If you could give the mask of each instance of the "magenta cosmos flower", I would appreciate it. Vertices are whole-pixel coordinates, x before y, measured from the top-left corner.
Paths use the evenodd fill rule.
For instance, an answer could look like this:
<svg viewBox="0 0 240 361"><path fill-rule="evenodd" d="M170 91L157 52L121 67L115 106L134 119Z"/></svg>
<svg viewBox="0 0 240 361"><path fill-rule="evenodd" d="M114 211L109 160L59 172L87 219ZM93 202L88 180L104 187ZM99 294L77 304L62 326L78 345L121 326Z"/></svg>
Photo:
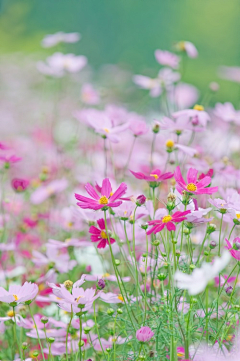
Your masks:
<svg viewBox="0 0 240 361"><path fill-rule="evenodd" d="M130 171L134 176L136 178L142 180L142 179L147 181L148 182L156 184L156 186L157 186L159 182L169 179L173 177L173 173L169 172L165 173L160 173L162 172L158 169L153 169L149 175L146 175L140 172L135 172L130 170Z"/></svg>
<svg viewBox="0 0 240 361"><path fill-rule="evenodd" d="M97 210L101 209L106 210L106 207L116 207L123 203L121 202L123 201L117 201L121 196L125 194L127 189L127 185L125 183L121 183L117 190L113 193L111 191L112 187L110 182L108 178L105 178L102 183L101 192L101 196L99 196L94 188L91 184L87 183L85 186L87 193L93 198L89 198L78 194L75 194L75 198L79 201L81 201L77 203L77 205L84 209L90 209Z"/></svg>
<svg viewBox="0 0 240 361"><path fill-rule="evenodd" d="M239 261L240 261L240 238L238 237L236 237L233 241L233 245L231 245L231 244L226 238L225 240L227 244L225 248L229 250L231 255L232 255L232 257Z"/></svg>
<svg viewBox="0 0 240 361"><path fill-rule="evenodd" d="M147 326L144 326L142 327L138 330L136 332L136 338L139 340L137 341L143 342L147 342L154 336L154 332Z"/></svg>
<svg viewBox="0 0 240 361"><path fill-rule="evenodd" d="M167 214L160 219L161 220L157 220L149 221L148 224L152 226L153 226L147 233L148 235L152 233L156 234L157 233L161 231L166 227L168 231L175 231L176 229L176 227L174 223L178 223L181 222L187 218L185 216L191 212L190 210L182 212L178 211L171 215Z"/></svg>
<svg viewBox="0 0 240 361"><path fill-rule="evenodd" d="M108 243L108 237L107 232L105 228L105 224L104 219L99 219L97 221L99 228L92 226L89 229L89 233L91 233L91 241L94 242L99 242L97 246L97 248L105 248ZM109 236L109 241L110 239L111 244L115 243L115 239Z"/></svg>
<svg viewBox="0 0 240 361"><path fill-rule="evenodd" d="M25 191L28 187L29 185L29 181L25 179L15 178L13 180L12 178L11 184L12 188L17 192L21 192Z"/></svg>
<svg viewBox="0 0 240 361"><path fill-rule="evenodd" d="M218 187L208 187L208 186L211 182L211 177L207 176L198 181L197 178L198 171L196 169L192 168L189 169L187 175L187 184L185 181L182 176L181 171L179 166L177 166L174 175L175 179L177 183L176 188L181 194L183 190L184 191L194 194L212 194L218 191Z"/></svg>
<svg viewBox="0 0 240 361"><path fill-rule="evenodd" d="M10 291L6 291L4 288L0 287L0 302L11 303L15 302L19 303L28 301L33 300L36 296L38 292L38 287L36 284L29 282L25 282L23 286L17 285L10 285L9 290Z"/></svg>

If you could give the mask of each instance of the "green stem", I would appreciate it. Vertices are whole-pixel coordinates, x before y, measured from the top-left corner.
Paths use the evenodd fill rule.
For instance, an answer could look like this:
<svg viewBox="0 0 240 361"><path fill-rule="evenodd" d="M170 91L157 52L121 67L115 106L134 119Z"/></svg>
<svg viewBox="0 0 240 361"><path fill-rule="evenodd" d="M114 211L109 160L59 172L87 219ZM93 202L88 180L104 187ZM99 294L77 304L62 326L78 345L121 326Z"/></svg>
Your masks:
<svg viewBox="0 0 240 361"><path fill-rule="evenodd" d="M30 307L30 305L28 305L29 307L29 311L35 327L38 339L38 340L40 347L41 351L43 360L45 361L45 359L42 346L39 335L37 326L35 320L33 316L32 311Z"/></svg>
<svg viewBox="0 0 240 361"><path fill-rule="evenodd" d="M66 360L68 361L68 339L69 331L73 317L73 313L72 304L71 306L71 314L69 323L67 328L66 339Z"/></svg>
<svg viewBox="0 0 240 361"><path fill-rule="evenodd" d="M19 353L21 360L22 361L22 357L21 346L20 347L19 342L17 337L16 322L16 318L14 308L13 306L14 323L14 328L13 326L14 330L14 337L16 340L17 346L18 344Z"/></svg>

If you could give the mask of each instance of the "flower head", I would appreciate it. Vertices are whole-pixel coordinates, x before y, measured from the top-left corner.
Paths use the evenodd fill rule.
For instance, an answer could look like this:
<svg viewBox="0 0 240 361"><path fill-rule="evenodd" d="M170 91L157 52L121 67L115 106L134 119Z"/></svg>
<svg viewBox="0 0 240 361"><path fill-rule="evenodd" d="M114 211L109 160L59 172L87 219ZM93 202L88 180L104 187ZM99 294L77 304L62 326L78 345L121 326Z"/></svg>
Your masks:
<svg viewBox="0 0 240 361"><path fill-rule="evenodd" d="M14 178L13 180L12 178L11 184L13 189L17 192L21 192L25 191L28 187L29 185L29 181L25 179L18 178Z"/></svg>
<svg viewBox="0 0 240 361"><path fill-rule="evenodd" d="M102 183L101 192L101 196L97 193L93 186L88 183L84 186L87 192L92 198L89 198L75 193L75 198L79 201L77 205L84 209L90 209L97 210L101 209L105 210L108 207L118 207L123 201L117 201L120 197L126 193L127 187L126 183L121 183L117 190L112 194L111 189L112 189L111 184L108 178L105 178Z"/></svg>
<svg viewBox="0 0 240 361"><path fill-rule="evenodd" d="M158 220L153 220L148 222L149 225L154 226L149 230L147 232L148 235L152 233L156 234L157 233L161 231L166 227L168 231L175 231L176 229L175 223L181 222L186 219L186 215L192 212L190 210L182 212L178 211L171 215L164 209L162 213L166 213Z"/></svg>
<svg viewBox="0 0 240 361"><path fill-rule="evenodd" d="M136 337L138 340L138 341L142 342L146 342L150 341L150 340L154 335L154 333L148 326L144 326L140 328L140 329L136 331Z"/></svg>
<svg viewBox="0 0 240 361"><path fill-rule="evenodd" d="M100 219L97 221L99 228L92 226L89 229L89 233L92 234L91 237L91 241L94 242L99 242L97 246L97 248L105 248L108 243L108 237L109 237L110 242L111 244L115 243L115 239L109 236L108 236L107 231L105 228L105 224L104 219Z"/></svg>
<svg viewBox="0 0 240 361"><path fill-rule="evenodd" d="M225 240L227 244L226 247L226 249L228 249L232 257L239 261L240 261L240 238L238 237L236 237L233 241L233 245L231 245L231 244L226 238Z"/></svg>
<svg viewBox="0 0 240 361"><path fill-rule="evenodd" d="M177 69L179 65L180 57L175 54L168 51L157 49L155 52L155 57L158 63L162 65L171 67L172 68Z"/></svg>
<svg viewBox="0 0 240 361"><path fill-rule="evenodd" d="M185 191L192 194L212 194L218 191L218 187L208 187L208 186L211 182L211 177L207 176L202 179L202 180L198 181L197 178L198 171L196 169L192 168L189 169L187 175L187 184L185 181L182 176L181 171L179 166L177 166L174 175L175 179L177 183L176 188L181 194L183 190L184 191Z"/></svg>
<svg viewBox="0 0 240 361"><path fill-rule="evenodd" d="M34 283L29 282L25 282L22 286L18 285L10 285L9 290L10 291L6 291L4 288L0 287L0 300L1 302L10 303L19 303L28 301L33 300L36 296L38 292L38 286Z"/></svg>
<svg viewBox="0 0 240 361"><path fill-rule="evenodd" d="M170 172L162 173L159 169L155 169L151 171L149 175L146 175L140 172L135 172L130 170L130 171L134 176L136 178L141 180L145 180L151 184L149 185L154 185L158 186L158 184L162 181L169 179L173 177L173 173Z"/></svg>

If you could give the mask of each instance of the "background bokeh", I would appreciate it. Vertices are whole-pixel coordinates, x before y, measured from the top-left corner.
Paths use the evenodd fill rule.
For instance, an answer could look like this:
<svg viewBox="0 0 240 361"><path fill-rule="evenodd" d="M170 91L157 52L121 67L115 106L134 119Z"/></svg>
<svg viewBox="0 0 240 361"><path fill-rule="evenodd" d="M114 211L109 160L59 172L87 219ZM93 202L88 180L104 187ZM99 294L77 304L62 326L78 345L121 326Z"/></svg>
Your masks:
<svg viewBox="0 0 240 361"><path fill-rule="evenodd" d="M146 75L155 76L159 67L154 58L154 50L158 48L171 50L173 43L180 40L188 40L194 43L199 51L199 58L188 61L187 68L183 81L196 85L202 93L207 89L209 82L218 81L221 87L217 97L219 101L231 101L237 106L239 97L239 85L218 78L217 69L219 65L240 65L240 48L239 44L240 22L240 4L239 0L108 0L1 0L0 36L1 40L0 54L12 53L39 54L39 58L44 59L48 53L52 53L52 49L41 49L40 42L44 35L59 31L72 32L76 31L82 33L82 40L66 49L77 54L83 54L87 56L91 66L97 70L104 64L117 64L133 73L141 73Z"/></svg>

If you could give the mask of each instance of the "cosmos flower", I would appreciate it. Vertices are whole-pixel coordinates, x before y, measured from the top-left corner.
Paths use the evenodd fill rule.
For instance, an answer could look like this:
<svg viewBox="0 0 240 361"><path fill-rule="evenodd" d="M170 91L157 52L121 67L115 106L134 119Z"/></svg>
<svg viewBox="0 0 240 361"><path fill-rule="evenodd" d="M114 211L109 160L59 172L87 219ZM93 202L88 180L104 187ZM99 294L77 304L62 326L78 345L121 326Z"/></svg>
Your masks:
<svg viewBox="0 0 240 361"><path fill-rule="evenodd" d="M177 69L179 65L180 59L180 57L175 54L168 51L157 49L155 52L155 57L158 63L165 66L168 66L174 69Z"/></svg>
<svg viewBox="0 0 240 361"><path fill-rule="evenodd" d="M4 163L9 165L12 164L19 162L22 158L18 157L14 155L10 156L4 155L6 156L0 156L0 161L4 162Z"/></svg>
<svg viewBox="0 0 240 361"><path fill-rule="evenodd" d="M196 295L203 291L206 287L209 281L213 279L226 267L230 260L231 256L227 251L224 251L221 258L215 257L213 264L208 263L204 262L200 268L195 268L191 275L182 272L178 270L175 274L174 277L178 288L188 290L190 295Z"/></svg>
<svg viewBox="0 0 240 361"><path fill-rule="evenodd" d="M225 238L226 244L227 244L225 248L228 249L232 257L239 261L240 261L240 239L239 237L235 237L233 241L233 245L226 239Z"/></svg>
<svg viewBox="0 0 240 361"><path fill-rule="evenodd" d="M198 171L197 170L193 168L189 168L187 175L187 184L185 181L182 176L181 171L179 166L177 166L174 175L175 179L177 183L175 188L179 191L178 192L182 193L182 191L185 191L192 194L212 194L218 191L218 187L208 187L208 186L211 182L211 178L208 176L204 177L202 180L198 181L197 178Z"/></svg>
<svg viewBox="0 0 240 361"><path fill-rule="evenodd" d="M29 181L25 179L18 178L14 178L13 180L12 178L11 184L12 188L17 192L21 192L25 191L28 187L29 185Z"/></svg>
<svg viewBox="0 0 240 361"><path fill-rule="evenodd" d="M57 179L52 181L46 185L43 185L36 189L31 195L30 199L31 203L35 204L36 205L40 204L50 197L54 195L62 192L66 189L68 185L68 181L67 180L63 178L64 179Z"/></svg>
<svg viewBox="0 0 240 361"><path fill-rule="evenodd" d="M136 178L140 180L144 180L151 183L152 182L160 183L162 181L169 179L173 177L173 173L169 172L163 173L159 170L161 169L155 169L151 171L149 175L146 175L140 172L135 172L130 170L130 171L134 176Z"/></svg>
<svg viewBox="0 0 240 361"><path fill-rule="evenodd" d="M240 123L240 111L235 109L231 102L227 102L223 104L219 103L217 103L214 110L214 114L219 118L225 121L226 122L231 122L235 123L239 125Z"/></svg>
<svg viewBox="0 0 240 361"><path fill-rule="evenodd" d="M186 219L186 215L187 215L192 212L190 210L182 212L178 211L170 215L166 209L161 210L165 215L160 218L162 219L149 221L148 224L153 227L147 231L147 235L149 235L152 233L156 234L157 233L161 231L166 227L168 231L175 231L176 227L174 223L178 223L183 221Z"/></svg>
<svg viewBox="0 0 240 361"><path fill-rule="evenodd" d="M58 33L46 35L43 39L41 43L41 45L45 48L49 48L54 46L62 42L67 43L74 43L80 40L81 36L79 33L72 33L56 32Z"/></svg>
<svg viewBox="0 0 240 361"><path fill-rule="evenodd" d="M11 303L15 302L20 303L28 301L32 301L36 296L38 292L38 286L34 283L29 282L25 282L22 286L18 285L10 285L9 290L10 291L6 291L4 288L0 287L0 301L3 302L7 303Z"/></svg>
<svg viewBox="0 0 240 361"><path fill-rule="evenodd" d="M146 342L150 341L150 339L154 336L154 332L147 326L143 326L138 330L136 332L136 337L138 340L138 341L142 342Z"/></svg>
<svg viewBox="0 0 240 361"><path fill-rule="evenodd" d="M186 109L175 112L171 116L175 119L181 116L186 116L191 120L192 124L196 126L199 125L205 128L210 118L209 114L205 111L204 112L204 107L201 105L196 104L193 108L194 109Z"/></svg>
<svg viewBox="0 0 240 361"><path fill-rule="evenodd" d="M93 199L77 194L75 194L75 198L78 200L77 205L82 208L85 209L89 208L90 209L97 210L102 209L108 207L117 207L123 202L121 201L117 201L119 198L125 194L127 189L127 185L125 183L121 183L117 190L112 194L111 193L111 184L108 178L105 178L102 183L101 192L101 196L99 196L93 186L88 183L85 186L85 188L88 193L92 198Z"/></svg>
<svg viewBox="0 0 240 361"><path fill-rule="evenodd" d="M133 134L134 136L138 136L143 135L147 133L149 129L143 117L142 117L135 113L130 113L128 120L129 122L129 129Z"/></svg>
<svg viewBox="0 0 240 361"><path fill-rule="evenodd" d="M81 99L83 103L91 105L95 105L99 103L100 99L99 94L93 87L90 83L84 83L81 90Z"/></svg>
<svg viewBox="0 0 240 361"><path fill-rule="evenodd" d="M181 41L176 44L176 46L177 50L186 52L187 56L191 58L196 58L198 56L198 52L194 44L188 41Z"/></svg>
<svg viewBox="0 0 240 361"><path fill-rule="evenodd" d="M97 248L105 248L108 243L108 238L107 231L105 228L105 224L104 219L99 219L98 221L97 219L97 223L99 227L99 228L92 226L89 228L89 232L91 235L91 241L94 242L99 242L97 246ZM109 239L111 244L115 243L115 239L109 236Z"/></svg>

